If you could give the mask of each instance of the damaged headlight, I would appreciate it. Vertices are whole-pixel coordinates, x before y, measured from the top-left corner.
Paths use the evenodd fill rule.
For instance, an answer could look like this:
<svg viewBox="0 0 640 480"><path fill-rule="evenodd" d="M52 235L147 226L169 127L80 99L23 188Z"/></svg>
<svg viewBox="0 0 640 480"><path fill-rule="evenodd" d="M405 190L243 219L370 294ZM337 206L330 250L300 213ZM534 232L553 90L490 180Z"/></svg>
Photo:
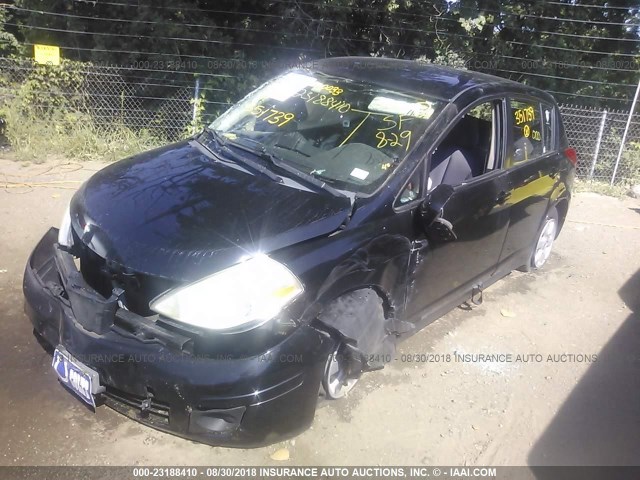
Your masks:
<svg viewBox="0 0 640 480"><path fill-rule="evenodd" d="M165 293L151 302L150 306L152 310L175 320L216 331L241 332L256 328L275 317L281 310L302 293L303 287L298 278L283 265L265 255L257 255L187 286Z"/></svg>
<svg viewBox="0 0 640 480"><path fill-rule="evenodd" d="M70 204L68 204L65 213L62 219L58 235L58 244L62 246L71 247L73 244L73 238L71 230Z"/></svg>

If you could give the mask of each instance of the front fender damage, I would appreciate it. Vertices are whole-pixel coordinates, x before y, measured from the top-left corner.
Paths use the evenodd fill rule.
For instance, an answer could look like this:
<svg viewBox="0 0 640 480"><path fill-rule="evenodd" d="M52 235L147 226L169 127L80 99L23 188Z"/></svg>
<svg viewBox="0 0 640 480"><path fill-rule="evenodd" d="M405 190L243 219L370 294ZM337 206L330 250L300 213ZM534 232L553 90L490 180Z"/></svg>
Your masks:
<svg viewBox="0 0 640 480"><path fill-rule="evenodd" d="M318 330L333 337L340 344L345 346L341 353L346 357L350 378L358 378L363 372L381 369L395 356L395 324L394 319L385 318L383 301L373 289L361 289L339 297L326 307L314 324Z"/></svg>
<svg viewBox="0 0 640 480"><path fill-rule="evenodd" d="M396 338L412 330L413 324L397 319L397 306L403 306L411 254L411 243L406 236L385 234L373 238L334 268L318 291L318 295L308 312L314 319L311 324L319 331L334 340L352 378L357 378L364 372L381 369L394 358Z"/></svg>
<svg viewBox="0 0 640 480"><path fill-rule="evenodd" d="M392 339L392 321L387 320L384 315L384 310L381 299L374 290L366 289L353 292L338 298L327 307L318 318L318 323L334 332L342 342L352 347L359 355L364 369L371 370L382 367L385 359L389 361L395 352L394 343Z"/></svg>

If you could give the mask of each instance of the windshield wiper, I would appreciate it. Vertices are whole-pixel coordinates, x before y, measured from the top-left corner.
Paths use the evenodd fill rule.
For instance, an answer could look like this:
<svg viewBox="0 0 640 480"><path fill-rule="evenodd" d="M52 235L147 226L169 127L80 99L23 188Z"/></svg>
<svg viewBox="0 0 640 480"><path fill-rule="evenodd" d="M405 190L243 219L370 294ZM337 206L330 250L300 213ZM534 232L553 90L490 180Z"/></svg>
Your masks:
<svg viewBox="0 0 640 480"><path fill-rule="evenodd" d="M228 140L233 146L253 154L282 170L292 175L296 179L304 182L315 187L326 191L337 197L349 198L353 203L353 199L343 192L331 186L326 182L295 168L280 160L278 157L271 153L258 141L248 137L243 137L243 140L249 140L255 144L257 148L252 148L244 145L238 142Z"/></svg>
<svg viewBox="0 0 640 480"><path fill-rule="evenodd" d="M252 160L238 155L229 148L228 143L230 143L235 147L239 146L237 143L225 137L218 132L205 127L205 132L210 136L217 145L219 151L222 151L232 157L233 161L241 163L258 172L266 176L272 180L279 183L285 183L282 177L274 173L265 166ZM253 150L245 146L245 151L255 154ZM209 147L205 142L204 146Z"/></svg>

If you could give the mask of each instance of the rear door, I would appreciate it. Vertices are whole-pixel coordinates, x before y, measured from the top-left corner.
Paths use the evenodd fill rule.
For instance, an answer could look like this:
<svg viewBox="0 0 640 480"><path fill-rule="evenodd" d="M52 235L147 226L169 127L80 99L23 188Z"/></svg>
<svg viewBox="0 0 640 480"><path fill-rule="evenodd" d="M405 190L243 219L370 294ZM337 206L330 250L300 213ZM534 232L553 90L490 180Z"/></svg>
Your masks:
<svg viewBox="0 0 640 480"><path fill-rule="evenodd" d="M461 147L465 156L473 165L471 169L476 172L474 176L459 183L454 180L447 184L454 188L453 195L444 207L442 217L451 223L456 239L439 239L423 235L415 241L413 275L407 298L406 318L414 317L426 309L430 312L449 302L452 298L470 293L474 284L489 276L495 269L507 230L508 212L504 206L508 184L506 172L498 168L504 153L504 130L503 126L504 104L502 98L478 103L457 120L473 126L474 118L485 123L478 123L480 136L478 144L467 144ZM432 154L430 160L430 178L434 177L434 166L437 162L438 150L448 145L449 150L468 141L472 134L469 130L460 130L454 125ZM431 184L429 188L433 190L437 185Z"/></svg>
<svg viewBox="0 0 640 480"><path fill-rule="evenodd" d="M501 263L519 262L529 255L544 216L547 210L552 192L560 180L560 160L557 146L555 108L532 97L514 97L508 99L507 117L508 137L508 145L504 168L507 173L509 194L506 203L510 211L509 226L500 259Z"/></svg>

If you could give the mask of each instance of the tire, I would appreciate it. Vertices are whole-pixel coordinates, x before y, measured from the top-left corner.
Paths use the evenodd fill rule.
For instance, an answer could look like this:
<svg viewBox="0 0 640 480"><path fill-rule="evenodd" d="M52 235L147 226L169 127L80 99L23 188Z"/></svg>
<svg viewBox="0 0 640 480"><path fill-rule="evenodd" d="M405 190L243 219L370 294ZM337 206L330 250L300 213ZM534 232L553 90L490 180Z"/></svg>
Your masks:
<svg viewBox="0 0 640 480"><path fill-rule="evenodd" d="M527 271L537 270L543 267L549 258L553 245L555 239L558 233L559 225L558 213L555 207L551 207L547 213L540 229L536 237L528 263L520 270Z"/></svg>

